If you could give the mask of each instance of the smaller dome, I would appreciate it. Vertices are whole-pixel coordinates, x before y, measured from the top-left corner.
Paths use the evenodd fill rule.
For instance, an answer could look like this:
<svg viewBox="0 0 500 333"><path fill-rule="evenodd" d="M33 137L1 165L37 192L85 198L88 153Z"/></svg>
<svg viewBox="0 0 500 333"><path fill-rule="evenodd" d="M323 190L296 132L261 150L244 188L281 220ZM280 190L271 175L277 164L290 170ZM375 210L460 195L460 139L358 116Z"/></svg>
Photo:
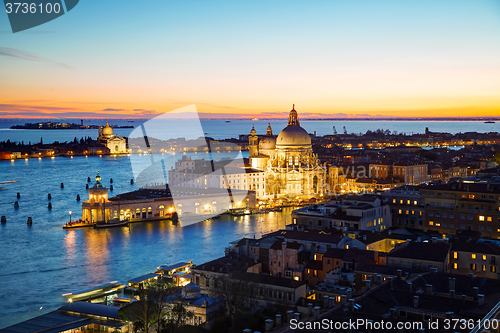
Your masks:
<svg viewBox="0 0 500 333"><path fill-rule="evenodd" d="M254 127L254 125L251 130L250 135L255 136L256 135L256 131Z"/></svg>
<svg viewBox="0 0 500 333"><path fill-rule="evenodd" d="M275 149L276 145L276 138L275 138L271 136L265 136L259 140L259 149L261 149L270 150Z"/></svg>
<svg viewBox="0 0 500 333"><path fill-rule="evenodd" d="M112 127L109 126L108 122L107 122L105 127L103 128L102 133L103 136L111 136L113 135L113 131Z"/></svg>
<svg viewBox="0 0 500 333"><path fill-rule="evenodd" d="M183 287L182 290L182 296L187 300L193 300L201 298L201 288L197 285L191 282L190 283Z"/></svg>

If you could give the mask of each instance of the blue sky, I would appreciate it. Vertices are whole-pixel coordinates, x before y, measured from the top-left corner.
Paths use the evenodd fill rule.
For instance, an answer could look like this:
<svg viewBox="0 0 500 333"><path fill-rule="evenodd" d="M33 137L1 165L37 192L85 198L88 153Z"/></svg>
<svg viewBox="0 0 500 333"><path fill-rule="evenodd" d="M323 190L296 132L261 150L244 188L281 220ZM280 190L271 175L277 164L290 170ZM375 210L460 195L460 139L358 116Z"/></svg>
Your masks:
<svg viewBox="0 0 500 333"><path fill-rule="evenodd" d="M122 115L139 116L163 112L195 103L201 112L257 115L286 113L294 102L299 111L310 114L332 114L336 113L407 116L409 110L419 115L500 115L500 2L491 0L473 1L354 0L346 1L144 1L86 0L80 2L72 11L55 20L24 32L11 33L6 14L0 20L0 117L49 115L56 116L118 116ZM124 110L119 114L110 114L105 109Z"/></svg>

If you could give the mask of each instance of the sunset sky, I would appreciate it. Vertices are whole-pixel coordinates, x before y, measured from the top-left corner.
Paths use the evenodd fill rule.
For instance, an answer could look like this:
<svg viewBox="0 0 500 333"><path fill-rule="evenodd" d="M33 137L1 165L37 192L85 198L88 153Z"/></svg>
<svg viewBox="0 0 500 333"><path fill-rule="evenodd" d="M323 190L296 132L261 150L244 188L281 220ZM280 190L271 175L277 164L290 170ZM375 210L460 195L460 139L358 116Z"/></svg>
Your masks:
<svg viewBox="0 0 500 333"><path fill-rule="evenodd" d="M500 116L500 0L401 0L253 1L193 1L83 0L70 12L53 21L32 29L13 34L5 12L0 13L0 118L60 118L64 117L145 118L192 104L207 117L282 117L294 102L300 116L313 117L343 115L358 116Z"/></svg>

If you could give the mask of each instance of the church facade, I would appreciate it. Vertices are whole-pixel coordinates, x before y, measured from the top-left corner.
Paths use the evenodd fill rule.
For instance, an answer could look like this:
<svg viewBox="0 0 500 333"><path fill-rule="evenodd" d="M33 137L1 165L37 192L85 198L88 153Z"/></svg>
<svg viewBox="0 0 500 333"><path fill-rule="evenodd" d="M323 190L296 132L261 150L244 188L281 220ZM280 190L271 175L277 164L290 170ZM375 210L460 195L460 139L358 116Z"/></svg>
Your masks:
<svg viewBox="0 0 500 333"><path fill-rule="evenodd" d="M324 196L326 186L326 166L320 164L317 155L313 153L311 139L308 133L300 125L297 112L293 107L289 115L287 126L281 131L277 137L273 135L270 123L267 129L266 135L259 138L253 127L249 137L249 158L252 168L264 171L264 182L263 186L265 190L264 199L282 198L307 200Z"/></svg>
<svg viewBox="0 0 500 333"><path fill-rule="evenodd" d="M104 128L99 127L99 133L98 142L108 148L111 154L118 154L127 153L126 140L124 137L118 136L113 134L113 129L107 122Z"/></svg>

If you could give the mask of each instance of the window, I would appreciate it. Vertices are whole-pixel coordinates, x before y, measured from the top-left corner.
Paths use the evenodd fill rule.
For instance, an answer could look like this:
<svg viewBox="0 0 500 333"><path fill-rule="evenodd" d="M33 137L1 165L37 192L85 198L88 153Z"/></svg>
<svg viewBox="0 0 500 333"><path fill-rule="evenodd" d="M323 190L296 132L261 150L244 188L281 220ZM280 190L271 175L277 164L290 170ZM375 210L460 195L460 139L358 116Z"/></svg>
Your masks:
<svg viewBox="0 0 500 333"><path fill-rule="evenodd" d="M458 259L458 252L453 252L453 259Z"/></svg>
<svg viewBox="0 0 500 333"><path fill-rule="evenodd" d="M458 269L458 263L454 262L456 263L453 263L453 269L456 269L454 270Z"/></svg>
<svg viewBox="0 0 500 333"><path fill-rule="evenodd" d="M484 221L485 219L485 217L483 216L479 216L479 221Z"/></svg>
<svg viewBox="0 0 500 333"><path fill-rule="evenodd" d="M492 222L492 217L487 217L487 221L490 222Z"/></svg>
<svg viewBox="0 0 500 333"><path fill-rule="evenodd" d="M472 263L470 265L470 270L476 270L476 264Z"/></svg>
<svg viewBox="0 0 500 333"><path fill-rule="evenodd" d="M486 265L482 265L482 271L486 271Z"/></svg>
<svg viewBox="0 0 500 333"><path fill-rule="evenodd" d="M429 221L429 226L433 226L434 224L434 222L433 221Z"/></svg>
<svg viewBox="0 0 500 333"><path fill-rule="evenodd" d="M434 216L434 212L429 212L429 217L433 217Z"/></svg>
<svg viewBox="0 0 500 333"><path fill-rule="evenodd" d="M471 254L471 259L476 259L476 254Z"/></svg>
<svg viewBox="0 0 500 333"><path fill-rule="evenodd" d="M490 266L490 272L495 273L496 271L496 266Z"/></svg>

